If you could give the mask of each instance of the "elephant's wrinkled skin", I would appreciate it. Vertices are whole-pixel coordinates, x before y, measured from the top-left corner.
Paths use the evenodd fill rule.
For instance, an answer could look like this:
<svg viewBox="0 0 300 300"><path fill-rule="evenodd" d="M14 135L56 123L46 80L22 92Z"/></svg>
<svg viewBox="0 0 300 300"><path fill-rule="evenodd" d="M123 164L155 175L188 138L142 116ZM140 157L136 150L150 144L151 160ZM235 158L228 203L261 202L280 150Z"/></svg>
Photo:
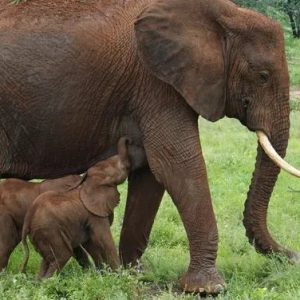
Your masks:
<svg viewBox="0 0 300 300"><path fill-rule="evenodd" d="M1 0L0 13L0 173L7 177L12 176L29 178L40 177L53 177L82 172L108 154L115 152L114 145L120 136L127 135L137 144L145 148L146 162L133 162L139 169L131 173L127 203L120 244L121 258L124 264L132 263L141 256L146 246L153 221L165 189L169 192L183 221L189 241L191 261L188 270L181 280L181 285L185 290L212 293L222 290L224 283L215 268L218 238L217 228L212 206L205 165L201 150L197 121L199 114L213 122L225 116L237 118L252 131L261 130L267 135L280 155L285 156L289 132L289 82L282 29L278 24L257 13L238 7L228 0L173 0L57 1L31 0L16 7L8 7L5 0ZM281 252L293 259L296 255L280 246L271 238L266 225L267 208L279 171L258 145L256 164L245 207L244 222L249 239L261 253Z"/></svg>
<svg viewBox="0 0 300 300"><path fill-rule="evenodd" d="M26 240L28 234L35 248L42 255L42 260L38 278L50 278L56 271L60 271L71 257L75 255L74 250L85 248L85 249L91 256L97 268L101 267L102 263L107 263L112 269L116 269L119 265L119 260L116 248L111 234L110 227L112 220L113 210L119 202L119 194L117 190L117 185L123 182L127 178L130 165L127 148L128 139L122 137L118 143L118 154L96 164L93 167L89 168L82 184L68 191L62 192L56 192L52 191L44 193L35 200L29 209L26 215L22 235L22 241L26 254L22 268L22 272L25 270L28 259L28 246Z"/></svg>
<svg viewBox="0 0 300 300"><path fill-rule="evenodd" d="M21 240L22 230L25 216L35 198L37 198L40 194L50 190L61 192L66 191L80 183L82 177L75 175L77 176L68 176L58 179L48 180L38 183L29 182L17 179L8 179L0 183L0 229L1 227L0 236L0 271L6 268L10 256L12 252ZM85 253L78 249L78 254L83 258L78 262L84 261Z"/></svg>

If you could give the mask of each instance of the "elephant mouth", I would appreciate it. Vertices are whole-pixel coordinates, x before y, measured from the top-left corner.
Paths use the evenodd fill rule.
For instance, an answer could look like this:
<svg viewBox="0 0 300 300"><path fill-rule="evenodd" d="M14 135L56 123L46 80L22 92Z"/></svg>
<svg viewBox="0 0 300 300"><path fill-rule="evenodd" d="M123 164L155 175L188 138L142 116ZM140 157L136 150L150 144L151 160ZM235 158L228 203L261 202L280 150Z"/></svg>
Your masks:
<svg viewBox="0 0 300 300"><path fill-rule="evenodd" d="M269 140L268 136L263 132L258 130L256 133L260 144L266 154L275 164L283 170L292 175L296 177L300 178L300 171L285 161L276 151L273 147Z"/></svg>

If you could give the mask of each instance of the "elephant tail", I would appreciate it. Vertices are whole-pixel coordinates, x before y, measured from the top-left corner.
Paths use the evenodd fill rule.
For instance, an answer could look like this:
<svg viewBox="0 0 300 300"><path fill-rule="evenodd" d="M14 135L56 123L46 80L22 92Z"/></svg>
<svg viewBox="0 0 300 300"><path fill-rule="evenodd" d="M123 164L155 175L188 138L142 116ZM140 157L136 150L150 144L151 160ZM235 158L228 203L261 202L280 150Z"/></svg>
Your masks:
<svg viewBox="0 0 300 300"><path fill-rule="evenodd" d="M25 217L25 219L22 231L22 244L23 248L24 256L22 264L20 268L20 272L25 273L26 271L27 264L29 259L29 249L27 241L27 237L30 231L30 226L31 214L28 212Z"/></svg>

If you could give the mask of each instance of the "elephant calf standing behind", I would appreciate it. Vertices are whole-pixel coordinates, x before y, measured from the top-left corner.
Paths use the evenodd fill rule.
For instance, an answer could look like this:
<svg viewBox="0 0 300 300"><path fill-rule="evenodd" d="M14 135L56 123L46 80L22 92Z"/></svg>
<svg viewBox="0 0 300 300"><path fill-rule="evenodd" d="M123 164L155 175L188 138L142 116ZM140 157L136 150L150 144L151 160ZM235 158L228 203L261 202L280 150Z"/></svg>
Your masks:
<svg viewBox="0 0 300 300"><path fill-rule="evenodd" d="M0 185L0 261L0 270L3 270L7 266L9 258L12 252L21 240L21 234L25 216L27 211L34 200L36 198L42 193L51 190L61 192L66 191L80 182L81 178L80 176L67 176L60 179L48 180L38 183L27 182L27 181L16 179L9 179L1 182Z"/></svg>
<svg viewBox="0 0 300 300"><path fill-rule="evenodd" d="M127 178L129 169L129 161L127 147L127 138L121 138L118 143L118 154L106 160L99 162L88 170L85 180L81 185L74 189L63 193L59 192L48 192L41 195L35 200L26 216L23 229L22 240L26 254L22 270L25 270L28 259L28 246L26 240L28 234L35 248L41 255L43 259L40 267L39 278L46 278L50 277L57 271L61 270L73 254L75 249L82 247L91 255L96 267L100 267L104 261L114 270L119 266L119 260L116 248L110 230L110 218L113 213L113 208L119 203L119 194L117 190L117 184L121 183Z"/></svg>

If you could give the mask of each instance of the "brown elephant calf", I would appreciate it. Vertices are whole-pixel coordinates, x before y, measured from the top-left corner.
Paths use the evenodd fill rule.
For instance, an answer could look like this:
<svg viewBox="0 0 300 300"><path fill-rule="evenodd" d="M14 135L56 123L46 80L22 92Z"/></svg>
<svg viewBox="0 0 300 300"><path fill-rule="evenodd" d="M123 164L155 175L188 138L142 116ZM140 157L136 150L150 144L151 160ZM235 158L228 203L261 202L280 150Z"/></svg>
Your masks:
<svg viewBox="0 0 300 300"><path fill-rule="evenodd" d="M38 277L43 278L51 277L55 272L61 270L73 254L75 249L82 246L91 256L97 268L101 266L103 262L107 263L112 269L116 269L119 265L119 260L116 248L110 230L110 217L113 213L113 208L119 203L119 194L117 190L117 185L123 182L128 177L129 163L127 148L127 138L121 138L118 143L118 154L98 163L89 169L88 169L86 177L81 185L74 189L64 193L58 192L48 192L39 196L34 202L26 216L23 231L22 239L25 252L25 257L22 269L25 270L29 254L26 238L29 234L32 244L42 257L42 261Z"/></svg>
<svg viewBox="0 0 300 300"><path fill-rule="evenodd" d="M9 258L12 252L19 243L21 241L22 229L26 213L32 203L41 193L52 190L61 192L66 191L79 183L82 178L79 176L67 176L63 178L51 180L46 180L40 183L35 183L17 179L8 179L0 183L0 263L0 272L7 266Z"/></svg>

